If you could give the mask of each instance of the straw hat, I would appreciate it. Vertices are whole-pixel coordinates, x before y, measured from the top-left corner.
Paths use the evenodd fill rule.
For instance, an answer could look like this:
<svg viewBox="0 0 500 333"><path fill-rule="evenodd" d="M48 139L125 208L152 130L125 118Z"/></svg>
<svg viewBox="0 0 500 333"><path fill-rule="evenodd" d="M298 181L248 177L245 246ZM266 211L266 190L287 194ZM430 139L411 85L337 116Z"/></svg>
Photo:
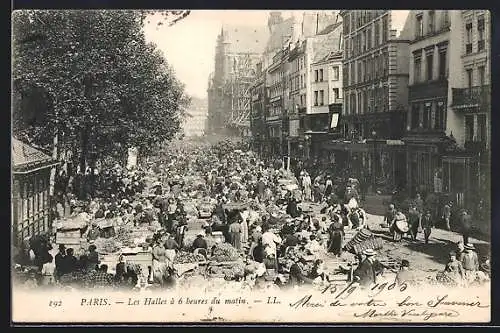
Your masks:
<svg viewBox="0 0 500 333"><path fill-rule="evenodd" d="M377 254L377 252L372 249L367 249L363 251L363 254L367 256L373 256Z"/></svg>
<svg viewBox="0 0 500 333"><path fill-rule="evenodd" d="M469 243L465 245L464 248L468 250L475 250L475 248L473 244Z"/></svg>

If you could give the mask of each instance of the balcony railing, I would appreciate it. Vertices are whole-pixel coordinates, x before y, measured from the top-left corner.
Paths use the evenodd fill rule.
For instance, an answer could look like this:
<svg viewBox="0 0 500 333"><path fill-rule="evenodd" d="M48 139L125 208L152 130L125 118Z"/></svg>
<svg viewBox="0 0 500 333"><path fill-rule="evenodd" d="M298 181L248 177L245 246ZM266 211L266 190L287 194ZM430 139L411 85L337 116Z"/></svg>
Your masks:
<svg viewBox="0 0 500 333"><path fill-rule="evenodd" d="M466 109L480 111L488 111L490 106L491 92L489 85L484 85L482 86L477 86L469 88L461 88L463 89L455 88L452 89L452 106L456 109Z"/></svg>

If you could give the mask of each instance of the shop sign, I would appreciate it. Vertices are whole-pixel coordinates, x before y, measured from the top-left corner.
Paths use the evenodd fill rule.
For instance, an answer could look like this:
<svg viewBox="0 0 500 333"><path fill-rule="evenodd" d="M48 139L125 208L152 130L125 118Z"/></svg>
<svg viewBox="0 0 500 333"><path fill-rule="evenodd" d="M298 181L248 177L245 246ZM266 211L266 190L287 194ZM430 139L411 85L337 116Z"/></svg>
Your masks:
<svg viewBox="0 0 500 333"><path fill-rule="evenodd" d="M404 145L404 142L401 140L386 140L386 144L389 145Z"/></svg>

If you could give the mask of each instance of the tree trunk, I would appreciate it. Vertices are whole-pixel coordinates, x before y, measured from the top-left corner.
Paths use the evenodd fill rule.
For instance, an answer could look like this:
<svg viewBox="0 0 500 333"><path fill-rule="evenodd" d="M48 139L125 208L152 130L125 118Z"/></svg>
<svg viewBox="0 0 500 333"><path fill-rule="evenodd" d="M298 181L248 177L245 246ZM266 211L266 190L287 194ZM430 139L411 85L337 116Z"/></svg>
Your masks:
<svg viewBox="0 0 500 333"><path fill-rule="evenodd" d="M80 158L79 159L80 171L82 175L85 175L86 169L86 164L88 152L88 150L89 128L87 124L82 131L81 144ZM86 185L84 180L87 178L83 177L82 176L82 180L79 185L79 199L82 200L85 198L85 194Z"/></svg>
<svg viewBox="0 0 500 333"><path fill-rule="evenodd" d="M49 192L49 196L53 198L54 192L56 173L56 168L55 166L51 168L49 185L50 183ZM52 158L55 160L59 159L58 158L58 148L59 142L58 138L57 129L56 128L56 133L53 140L53 151Z"/></svg>

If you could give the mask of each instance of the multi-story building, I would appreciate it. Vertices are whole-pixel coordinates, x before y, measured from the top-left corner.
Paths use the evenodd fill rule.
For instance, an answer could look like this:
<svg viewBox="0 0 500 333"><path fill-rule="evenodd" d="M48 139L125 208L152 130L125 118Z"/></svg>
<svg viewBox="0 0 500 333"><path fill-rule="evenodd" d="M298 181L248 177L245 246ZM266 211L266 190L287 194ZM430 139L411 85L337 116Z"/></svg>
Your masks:
<svg viewBox="0 0 500 333"><path fill-rule="evenodd" d="M191 101L191 104L188 110L186 118L183 125L184 133L187 136L201 136L205 133L205 129L207 116L207 100L193 97Z"/></svg>
<svg viewBox="0 0 500 333"><path fill-rule="evenodd" d="M450 10L412 10L408 17L408 21L410 29L408 36L410 40L410 67L407 121L406 132L404 139L407 151L407 187L411 193L420 192L424 194L431 192L442 192L440 177L441 157L449 142L446 133L446 118L448 106L449 47L450 33Z"/></svg>
<svg viewBox="0 0 500 333"><path fill-rule="evenodd" d="M304 155L304 148L303 137L300 132L301 127L299 114L305 113L306 109L306 105L305 74L306 70L305 65L305 41L300 42L300 41L293 45L288 57L289 67L289 73L288 77L289 83L289 100L290 106L288 111L289 127L289 135L287 139L288 149L288 154L291 158L298 159Z"/></svg>
<svg viewBox="0 0 500 333"><path fill-rule="evenodd" d="M269 144L268 147L270 156L283 156L283 148L282 123L284 111L284 107L285 75L285 70L284 53L282 49L274 55L272 62L267 70L268 78L266 82L268 93L268 102L266 115L266 124L268 131Z"/></svg>
<svg viewBox="0 0 500 333"><path fill-rule="evenodd" d="M448 96L448 111L446 120L447 134L452 137L456 144L454 151L447 152L443 157L442 166L444 191L455 195L459 204L466 205L475 205L478 198L489 198L491 128L490 124L491 114L491 18L489 10L453 10L450 15L451 27L450 50L450 68Z"/></svg>
<svg viewBox="0 0 500 333"><path fill-rule="evenodd" d="M265 113L267 106L267 92L265 80L266 78L266 74L263 70L262 63L258 63L256 67L256 79L250 89L252 98L251 111L251 130L253 142L252 143L255 150L258 151L260 156L262 156L264 152L265 144L267 141L267 128L265 122Z"/></svg>
<svg viewBox="0 0 500 333"><path fill-rule="evenodd" d="M249 119L251 98L249 89L255 78L255 65L259 62L264 51L269 34L267 28L260 26L230 26L224 25L217 39L215 61L215 70L208 89L209 100L208 127L209 132L221 132L233 134L240 134L248 131L244 130L250 125Z"/></svg>
<svg viewBox="0 0 500 333"><path fill-rule="evenodd" d="M344 102L342 121L344 133L352 142L348 148L339 146L339 150L346 149L350 152L350 171L358 177L371 179L372 185L382 190L405 185L406 154L400 140L403 134L408 100L409 55L409 42L406 37L408 28L405 24L408 11L374 10L344 10L340 12L343 21L344 45L343 78Z"/></svg>
<svg viewBox="0 0 500 333"><path fill-rule="evenodd" d="M331 123L332 112L337 108L341 107L342 81L341 82L342 54L342 22L337 22L324 31L313 37L307 39L307 43L311 46L309 56L306 61L310 64L308 72L309 81L307 85L309 89L307 94L311 97L308 101L306 113L302 116L304 133L309 143L309 155L314 159L327 156L323 152L323 145L331 136L332 132Z"/></svg>

